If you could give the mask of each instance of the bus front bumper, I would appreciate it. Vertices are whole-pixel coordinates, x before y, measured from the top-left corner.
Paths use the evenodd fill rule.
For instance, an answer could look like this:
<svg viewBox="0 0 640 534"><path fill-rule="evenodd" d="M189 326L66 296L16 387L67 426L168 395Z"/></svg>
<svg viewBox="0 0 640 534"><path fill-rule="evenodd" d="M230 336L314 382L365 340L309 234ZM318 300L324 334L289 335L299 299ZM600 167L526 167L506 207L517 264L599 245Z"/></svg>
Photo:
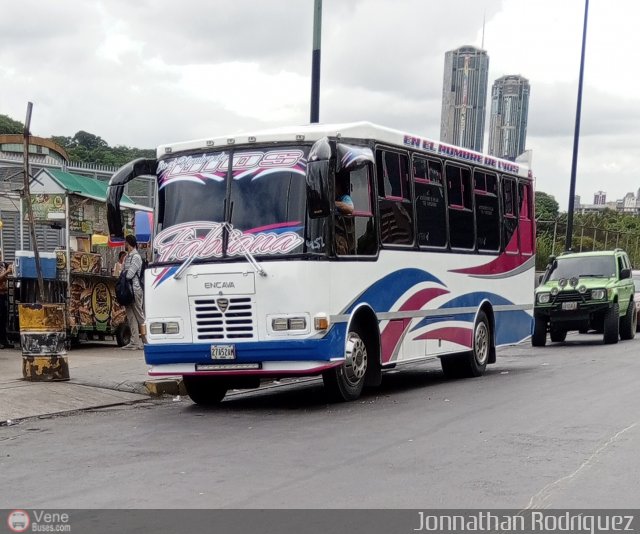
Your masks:
<svg viewBox="0 0 640 534"><path fill-rule="evenodd" d="M283 340L262 342L220 343L220 345L235 345L235 357L231 359L212 359L212 343L191 343L147 344L144 349L146 363L151 366L148 375L157 376L195 374L277 376L294 376L317 375L344 362L344 337L334 328L323 338L296 340Z"/></svg>

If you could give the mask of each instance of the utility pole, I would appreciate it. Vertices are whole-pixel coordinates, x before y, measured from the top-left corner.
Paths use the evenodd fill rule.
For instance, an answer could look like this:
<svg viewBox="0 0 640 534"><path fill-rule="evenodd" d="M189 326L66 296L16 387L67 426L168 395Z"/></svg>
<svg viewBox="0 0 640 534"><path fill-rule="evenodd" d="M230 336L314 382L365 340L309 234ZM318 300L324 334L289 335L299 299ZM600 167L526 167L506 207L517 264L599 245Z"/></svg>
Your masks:
<svg viewBox="0 0 640 534"><path fill-rule="evenodd" d="M320 87L320 69L321 47L321 33L322 11L322 0L314 0L313 44L312 61L311 96L311 100L310 123L319 123L319 109Z"/></svg>
<svg viewBox="0 0 640 534"><path fill-rule="evenodd" d="M23 199L27 212L28 222L31 238L34 253L35 265L37 274L38 288L40 303L44 303L44 284L40 261L35 225L31 200L30 187L29 150L30 128L31 117L33 104L28 102L26 116L23 133L23 152L24 178Z"/></svg>
<svg viewBox="0 0 640 534"><path fill-rule="evenodd" d="M588 11L589 0L585 0L584 20L579 78L576 116L575 123L574 139L569 198L567 220L567 224L565 244L565 251L571 250L572 242L573 227L576 178L580 126L584 65L586 42Z"/></svg>

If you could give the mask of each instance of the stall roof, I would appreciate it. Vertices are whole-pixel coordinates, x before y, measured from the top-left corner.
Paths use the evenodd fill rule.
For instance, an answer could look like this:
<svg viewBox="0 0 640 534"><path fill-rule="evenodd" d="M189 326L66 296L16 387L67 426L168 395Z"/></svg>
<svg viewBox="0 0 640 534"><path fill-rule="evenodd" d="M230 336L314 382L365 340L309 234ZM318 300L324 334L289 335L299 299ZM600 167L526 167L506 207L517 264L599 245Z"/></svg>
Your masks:
<svg viewBox="0 0 640 534"><path fill-rule="evenodd" d="M60 188L66 192L104 202L106 202L107 195L108 183L92 178L70 173L56 169L44 169L35 175L32 181L32 190L34 193L41 189L43 193L55 193L58 191L45 191L46 185L43 181L43 174L48 175ZM125 195L123 195L120 205L123 207L137 210L152 211L149 207L135 203L132 199Z"/></svg>

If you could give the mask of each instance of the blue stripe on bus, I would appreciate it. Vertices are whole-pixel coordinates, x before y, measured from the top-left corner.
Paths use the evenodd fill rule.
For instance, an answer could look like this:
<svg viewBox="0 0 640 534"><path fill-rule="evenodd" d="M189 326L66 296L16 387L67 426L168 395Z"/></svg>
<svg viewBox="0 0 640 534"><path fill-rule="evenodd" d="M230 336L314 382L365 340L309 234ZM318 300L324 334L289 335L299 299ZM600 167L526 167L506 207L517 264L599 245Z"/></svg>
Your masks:
<svg viewBox="0 0 640 534"><path fill-rule="evenodd" d="M495 312L496 328L496 344L500 345L516 343L531 335L532 316L521 310L512 310L514 311ZM492 306L504 305L512 305L512 302L496 294L485 292L474 292L453 298L442 305L437 309L446 309L462 307L477 307L486 299ZM411 331L414 331L439 322L448 321L459 321L472 323L475 319L475 313L463 313L449 316L426 318L419 322Z"/></svg>
<svg viewBox="0 0 640 534"><path fill-rule="evenodd" d="M235 344L236 350L236 361L242 363L249 363L271 361L328 361L332 358L344 356L344 340L346 328L346 324L335 324L324 338L318 339L289 339L269 341L249 342L239 342ZM148 365L155 365L185 363L211 363L210 348L212 344L229 345L234 343L227 341L219 341L213 340L209 343L187 343L153 344L145 345L145 360Z"/></svg>
<svg viewBox="0 0 640 534"><path fill-rule="evenodd" d="M348 314L352 312L356 305L363 302L367 303L377 312L384 312L389 311L399 298L408 290L412 287L418 284L428 282L433 282L444 285L439 279L430 273L420 269L412 268L407 268L396 271L380 279L370 286L362 293L341 313Z"/></svg>

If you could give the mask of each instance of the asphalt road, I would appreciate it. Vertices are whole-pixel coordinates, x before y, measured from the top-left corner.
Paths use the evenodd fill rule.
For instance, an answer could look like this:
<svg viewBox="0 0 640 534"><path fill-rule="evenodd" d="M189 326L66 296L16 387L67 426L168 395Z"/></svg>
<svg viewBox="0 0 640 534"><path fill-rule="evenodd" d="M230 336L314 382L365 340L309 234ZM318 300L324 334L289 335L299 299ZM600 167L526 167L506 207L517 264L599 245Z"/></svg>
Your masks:
<svg viewBox="0 0 640 534"><path fill-rule="evenodd" d="M528 345L500 350L498 360L481 379L445 380L436 362L385 375L382 387L349 404L327 404L320 382L314 381L234 396L214 410L201 409L184 398L178 402L168 399L49 418L27 420L18 425L0 428L0 508L397 508L640 508L640 339L604 347L600 336L574 335L565 343L534 350Z"/></svg>

